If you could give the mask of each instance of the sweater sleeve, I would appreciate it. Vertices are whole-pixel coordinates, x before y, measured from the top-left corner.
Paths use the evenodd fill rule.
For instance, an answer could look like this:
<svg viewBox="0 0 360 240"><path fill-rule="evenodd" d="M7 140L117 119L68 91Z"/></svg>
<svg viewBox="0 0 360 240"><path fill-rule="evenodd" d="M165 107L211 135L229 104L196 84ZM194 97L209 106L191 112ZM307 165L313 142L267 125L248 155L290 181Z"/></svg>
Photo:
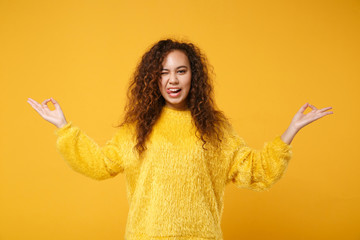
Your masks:
<svg viewBox="0 0 360 240"><path fill-rule="evenodd" d="M88 136L78 127L73 125L71 121L62 127L56 129L54 133L57 137L56 148L68 165L74 170L93 179L101 180L113 177L124 171L122 153L118 145L120 139L124 133L121 129L109 140L106 143L102 148L92 139Z"/></svg>
<svg viewBox="0 0 360 240"><path fill-rule="evenodd" d="M261 150L252 149L246 145L245 141L235 133L233 132L232 140L230 144L232 148L230 151L231 155L227 183L232 182L239 188L245 188L257 191L269 191L269 188L282 177L287 168L288 163L292 156L292 146L283 142L280 136L276 136L272 141L266 142Z"/></svg>

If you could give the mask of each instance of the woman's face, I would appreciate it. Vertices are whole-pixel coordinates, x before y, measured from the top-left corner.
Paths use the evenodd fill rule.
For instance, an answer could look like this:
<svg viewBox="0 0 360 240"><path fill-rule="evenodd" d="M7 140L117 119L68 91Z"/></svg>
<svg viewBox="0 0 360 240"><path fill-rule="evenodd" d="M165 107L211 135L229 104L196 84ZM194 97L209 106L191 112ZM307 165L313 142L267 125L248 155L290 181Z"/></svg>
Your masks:
<svg viewBox="0 0 360 240"><path fill-rule="evenodd" d="M191 83L191 71L190 64L188 58L186 54L180 50L174 50L168 53L163 62L162 65L163 66L161 74L161 78L159 82L159 88L163 97L164 97L167 106L174 109L183 110L187 109L186 100L190 89Z"/></svg>

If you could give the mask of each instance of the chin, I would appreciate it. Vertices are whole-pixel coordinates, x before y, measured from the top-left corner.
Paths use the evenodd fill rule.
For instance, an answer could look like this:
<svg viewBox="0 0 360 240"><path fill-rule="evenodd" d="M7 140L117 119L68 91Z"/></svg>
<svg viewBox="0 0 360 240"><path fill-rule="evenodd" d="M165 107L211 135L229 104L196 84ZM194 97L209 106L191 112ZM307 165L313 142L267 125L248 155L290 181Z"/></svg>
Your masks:
<svg viewBox="0 0 360 240"><path fill-rule="evenodd" d="M168 102L174 105L182 105L183 103L183 101L182 100L178 101L176 101L172 100L171 102L171 100L169 101Z"/></svg>

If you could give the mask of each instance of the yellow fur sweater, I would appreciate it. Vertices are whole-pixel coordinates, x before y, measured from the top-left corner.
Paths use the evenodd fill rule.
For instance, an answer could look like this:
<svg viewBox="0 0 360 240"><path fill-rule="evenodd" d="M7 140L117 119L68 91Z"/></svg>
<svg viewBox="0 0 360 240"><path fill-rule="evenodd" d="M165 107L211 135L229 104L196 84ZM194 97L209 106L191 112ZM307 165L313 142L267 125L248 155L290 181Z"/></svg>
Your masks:
<svg viewBox="0 0 360 240"><path fill-rule="evenodd" d="M74 170L91 178L101 180L113 177L120 173L124 173L126 178L127 196L129 203L129 211L126 228L125 240L143 239L166 239L219 240L223 239L220 223L223 211L223 197L226 184L233 182L238 188L246 188L258 191L268 190L284 173L292 154L292 146L283 142L279 136L264 144L263 150L255 150L248 147L244 141L231 126L226 129L221 147L203 150L201 141L195 135L195 129L190 111L175 110L165 106L146 143L147 149L140 159L133 147L135 143L134 132L134 126L126 125L118 129L112 138L101 147L89 137L79 128L69 122L64 126L55 130L57 137L56 147L63 158Z"/></svg>

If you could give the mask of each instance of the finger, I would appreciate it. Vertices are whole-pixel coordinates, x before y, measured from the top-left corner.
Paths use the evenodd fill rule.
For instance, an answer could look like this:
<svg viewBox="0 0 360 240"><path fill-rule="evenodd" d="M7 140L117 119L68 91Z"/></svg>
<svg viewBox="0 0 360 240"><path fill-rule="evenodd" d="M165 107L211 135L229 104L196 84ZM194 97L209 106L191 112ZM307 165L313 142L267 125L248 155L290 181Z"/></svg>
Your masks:
<svg viewBox="0 0 360 240"><path fill-rule="evenodd" d="M32 106L34 110L40 114L42 117L43 115L43 109L39 105L34 103L30 101L27 102Z"/></svg>
<svg viewBox="0 0 360 240"><path fill-rule="evenodd" d="M46 107L45 107L39 103L32 99L30 100L28 100L28 101L39 114L44 114L44 110L47 110L45 109L49 110L46 105Z"/></svg>
<svg viewBox="0 0 360 240"><path fill-rule="evenodd" d="M318 119L330 114L334 114L333 113L332 111L328 112L324 112L320 115L318 115L320 116L315 119Z"/></svg>
<svg viewBox="0 0 360 240"><path fill-rule="evenodd" d="M30 98L29 97L28 102L42 117L44 114L44 110L48 109L49 110L48 108L44 108L41 104L34 100Z"/></svg>
<svg viewBox="0 0 360 240"><path fill-rule="evenodd" d="M310 104L309 103L310 108L314 109L312 110L316 110L318 109L314 106Z"/></svg>
<svg viewBox="0 0 360 240"><path fill-rule="evenodd" d="M34 99L28 98L28 102L32 102L32 103L40 106L40 104L36 101Z"/></svg>
<svg viewBox="0 0 360 240"><path fill-rule="evenodd" d="M41 108L40 104L36 102L36 101L31 99L30 101L30 98L27 102L32 106L35 108Z"/></svg>
<svg viewBox="0 0 360 240"><path fill-rule="evenodd" d="M324 112L324 117L326 115L333 114L333 112L331 111L329 112Z"/></svg>
<svg viewBox="0 0 360 240"><path fill-rule="evenodd" d="M51 100L49 99L47 99L43 101L42 104L42 105L46 105L47 102Z"/></svg>
<svg viewBox="0 0 360 240"><path fill-rule="evenodd" d="M321 111L319 112L324 112L330 109L332 109L332 107L327 107L319 110Z"/></svg>
<svg viewBox="0 0 360 240"><path fill-rule="evenodd" d="M51 101L55 107L55 109L60 109L60 105L58 103L55 99L51 98Z"/></svg>
<svg viewBox="0 0 360 240"><path fill-rule="evenodd" d="M308 107L308 103L307 103L303 105L299 110L300 113L303 113L306 109Z"/></svg>
<svg viewBox="0 0 360 240"><path fill-rule="evenodd" d="M50 100L51 99L47 99L42 102L42 106L48 109L47 101L48 103Z"/></svg>

